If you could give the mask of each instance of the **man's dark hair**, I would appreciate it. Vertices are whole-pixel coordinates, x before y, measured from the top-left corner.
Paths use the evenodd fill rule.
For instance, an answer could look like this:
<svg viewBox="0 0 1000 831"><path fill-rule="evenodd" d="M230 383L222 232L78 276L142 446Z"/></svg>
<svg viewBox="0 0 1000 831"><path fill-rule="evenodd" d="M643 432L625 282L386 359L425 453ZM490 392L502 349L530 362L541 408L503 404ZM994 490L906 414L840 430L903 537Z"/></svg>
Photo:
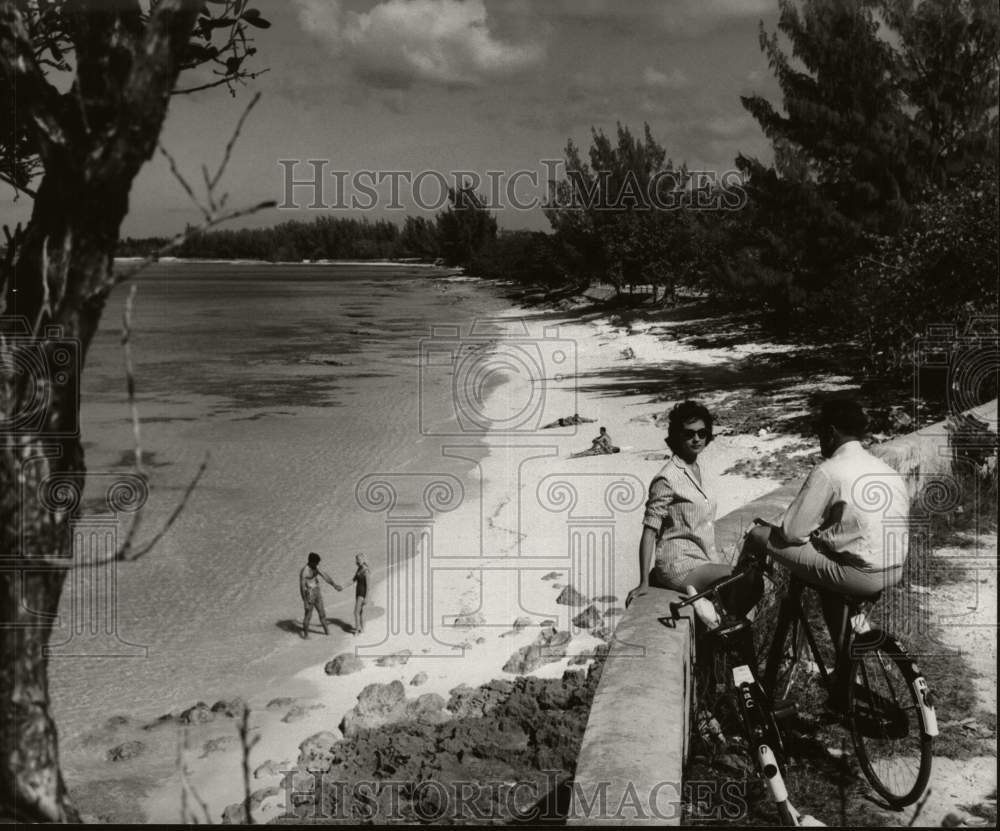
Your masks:
<svg viewBox="0 0 1000 831"><path fill-rule="evenodd" d="M692 400L687 400L674 406L667 417L669 421L667 442L672 448L675 442L681 439L685 424L698 420L703 421L707 430L706 446L713 440L714 436L713 430L714 420L710 412L704 405Z"/></svg>
<svg viewBox="0 0 1000 831"><path fill-rule="evenodd" d="M308 556L308 563L310 566L314 566L318 564L321 559L319 554L314 552L310 552Z"/></svg>
<svg viewBox="0 0 1000 831"><path fill-rule="evenodd" d="M819 427L830 426L835 427L840 433L859 438L865 436L868 430L869 420L860 403L854 398L834 398L826 400L822 403L817 421Z"/></svg>

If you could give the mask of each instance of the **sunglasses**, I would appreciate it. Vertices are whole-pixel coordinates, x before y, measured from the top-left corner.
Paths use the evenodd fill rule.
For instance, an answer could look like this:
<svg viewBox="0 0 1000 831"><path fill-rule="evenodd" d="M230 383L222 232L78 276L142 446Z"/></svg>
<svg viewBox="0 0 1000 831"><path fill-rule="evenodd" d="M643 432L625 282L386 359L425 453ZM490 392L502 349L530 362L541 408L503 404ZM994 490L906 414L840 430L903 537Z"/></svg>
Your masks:
<svg viewBox="0 0 1000 831"><path fill-rule="evenodd" d="M681 432L682 437L686 440L691 440L695 438L706 439L709 435L707 427L698 430L684 429ZM669 437L664 439L666 443L669 442Z"/></svg>

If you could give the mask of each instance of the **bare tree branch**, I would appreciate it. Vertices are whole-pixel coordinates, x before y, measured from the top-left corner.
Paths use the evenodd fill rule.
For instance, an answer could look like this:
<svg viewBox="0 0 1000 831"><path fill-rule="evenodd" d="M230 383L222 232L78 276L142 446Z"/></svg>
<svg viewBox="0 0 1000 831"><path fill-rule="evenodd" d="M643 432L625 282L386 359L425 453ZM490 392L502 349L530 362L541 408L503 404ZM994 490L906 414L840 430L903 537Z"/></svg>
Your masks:
<svg viewBox="0 0 1000 831"><path fill-rule="evenodd" d="M189 483L181 500L164 524L160 531L144 546L125 560L131 562L136 560L152 550L167 533L180 515L185 507L208 465L210 454L206 453L205 457L191 482Z"/></svg>
<svg viewBox="0 0 1000 831"><path fill-rule="evenodd" d="M142 465L142 452L140 436L140 420L135 395L135 381L131 356L130 340L131 336L131 316L137 287L133 283L123 305L121 343L125 365L127 393L131 416L134 440L134 465L137 476L143 476Z"/></svg>
<svg viewBox="0 0 1000 831"><path fill-rule="evenodd" d="M235 78L231 75L226 75L214 81L195 86L182 89L174 90L172 94L177 95L189 94L200 91L224 85L230 86L238 79L241 83L245 80L253 80L269 71L269 69L264 69L250 73L242 73Z"/></svg>
<svg viewBox="0 0 1000 831"><path fill-rule="evenodd" d="M238 729L242 752L242 769L244 788L244 811L246 824L254 824L251 809L252 802L250 780L250 764L249 759L251 750L259 740L259 736L255 736L251 739L249 735L249 718L250 708L244 703Z"/></svg>
<svg viewBox="0 0 1000 831"><path fill-rule="evenodd" d="M210 192L214 191L223 175L230 160L233 149L241 134L244 124L250 113L259 101L261 97L261 93L257 91L242 113L232 134L225 148L223 158L214 176L208 184L208 188Z"/></svg>
<svg viewBox="0 0 1000 831"><path fill-rule="evenodd" d="M225 214L182 232L131 268L118 273L113 279L112 285L117 285L133 278L157 261L160 257L165 256L180 246L189 239L198 234L231 220L254 214L260 211L274 208L277 204L275 200L266 200L255 205Z"/></svg>
<svg viewBox="0 0 1000 831"><path fill-rule="evenodd" d="M159 146L161 152L167 159L172 173L175 178L180 184L188 195L191 200L198 208L206 219L211 219L211 213L210 209L203 206L198 199L189 183L180 171L174 158L161 143Z"/></svg>
<svg viewBox="0 0 1000 831"><path fill-rule="evenodd" d="M23 193L32 199L36 198L37 193L34 189L21 185L14 179L2 172L0 172L0 181L7 183L15 190L15 201L18 196L18 192Z"/></svg>

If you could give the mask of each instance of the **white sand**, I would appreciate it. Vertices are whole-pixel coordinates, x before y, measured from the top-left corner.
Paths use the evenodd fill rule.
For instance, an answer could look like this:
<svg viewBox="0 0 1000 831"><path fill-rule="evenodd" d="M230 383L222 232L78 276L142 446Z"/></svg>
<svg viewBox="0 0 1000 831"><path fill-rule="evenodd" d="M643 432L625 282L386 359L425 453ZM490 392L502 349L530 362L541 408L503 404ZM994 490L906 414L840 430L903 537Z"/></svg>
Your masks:
<svg viewBox="0 0 1000 831"><path fill-rule="evenodd" d="M489 451L463 482L467 497L458 509L438 515L433 524L433 555L426 558L432 572L429 610L433 624L433 657L417 648L406 666L378 667L370 656L363 671L337 678L325 675L324 662L354 644L362 655L393 653L413 643L409 635L388 636L389 614L370 619L366 635L352 639L337 632L320 662L250 697L251 721L258 739L249 756L251 771L269 760L286 769L295 765L302 740L321 730L334 730L367 684L402 680L410 698L432 691L444 697L459 684L477 685L496 677L513 678L501 668L514 651L536 639L537 625L509 635L515 618L554 619L559 629L574 629L568 658L539 668L537 676L559 678L572 656L599 643L592 635L571 625L571 608L554 602L573 565L571 533L580 532L596 546L607 545L602 569L592 569L583 594L616 598L594 604L599 611L624 604L626 593L639 581L637 552L646 487L665 459L664 433L652 420L670 405L641 395L577 394L577 381L623 365L622 350L633 350L628 366L662 367L666 375L673 361L713 365L755 352L787 350L786 345L752 345L737 349L696 349L668 339L663 333L620 329L596 319L582 322L559 322L558 336L576 349L576 374L556 380L551 363L544 364L544 381L515 374L482 405L483 413L498 423L509 423L543 393L544 397L535 425L577 412L597 421L569 428L490 433L486 438ZM227 805L243 800L239 743L223 738L235 735L233 720L219 717L209 725L190 728L189 749L182 753L188 779L216 822ZM782 484L772 479L720 474L737 461L779 448L796 439L774 436L721 435L701 458L704 475L715 478L720 515ZM176 822L180 816L182 785L174 758L176 737L168 765L158 762L158 784L139 805L151 822ZM588 448L600 425L607 426L620 454L569 459L571 453ZM285 795L281 792L262 801L254 817L262 822L283 813ZM473 451L476 442L464 436L441 440L443 453L460 456ZM292 705L266 711L266 701L279 694L294 696L300 718L283 722ZM373 584L369 603L377 612L388 608L388 583ZM466 612L481 615L483 623L469 630L443 624ZM349 611L350 599L327 590L328 612L336 599L341 618ZM252 779L251 789L280 785L280 774ZM427 673L428 682L418 687L408 685L417 672ZM222 748L205 755L204 743L222 738ZM524 314L531 336L542 335L531 316ZM314 636L309 650L321 649L325 639ZM493 359L498 372L511 362ZM560 572L557 579L541 580L550 571ZM559 501L571 492L575 503ZM513 349L528 348L522 338ZM132 764L141 773L141 759Z"/></svg>

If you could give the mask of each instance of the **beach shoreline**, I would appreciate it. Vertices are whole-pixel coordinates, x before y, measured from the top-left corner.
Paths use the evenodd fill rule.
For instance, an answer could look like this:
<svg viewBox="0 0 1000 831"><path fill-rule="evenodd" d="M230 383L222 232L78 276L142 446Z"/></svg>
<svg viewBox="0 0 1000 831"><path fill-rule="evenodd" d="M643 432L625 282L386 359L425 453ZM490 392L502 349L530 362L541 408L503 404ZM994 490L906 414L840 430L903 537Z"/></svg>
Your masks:
<svg viewBox="0 0 1000 831"><path fill-rule="evenodd" d="M255 820L269 821L287 809L281 773L297 766L303 741L325 732L340 737L340 724L367 686L401 683L408 699L431 695L447 702L454 687L516 677L502 667L537 640L544 624L572 636L561 657L532 670L538 678L559 679L570 666L587 666L586 654L602 646L628 591L638 580L637 548L646 486L665 459L663 415L672 402L689 396L692 373L703 372L707 378L693 387L704 390L724 369L754 356L780 355L795 349L791 344L693 345L671 336L671 325L652 322L622 325L596 307L556 312L515 305L501 314L514 328L514 336L481 355L485 374L505 370L508 377L480 402L487 420L512 429L462 433L436 439L448 464L446 479L460 481L464 497L458 506L423 520L434 549L421 551L420 563L432 573L425 585L433 600L417 616L432 615L433 637L403 656L408 639L385 637L379 645L338 633L309 641L325 655L303 667L303 655L286 651L279 670L249 697L251 734L259 737L250 757ZM226 808L242 800L241 751L227 706L193 705L151 731L131 722L98 729L75 752L92 758L133 741L146 740L143 754L118 766L133 779L132 807L145 822L176 822L186 792L189 806L203 800L208 818L217 822ZM719 481L719 516L779 485L815 452L800 436L732 420L720 406L749 386L734 371L730 388L696 396L720 413L718 438L703 458L704 474ZM601 516L614 553L600 587L584 586L587 604L572 606L556 602L574 568L570 531L575 516ZM511 358L542 354L543 363L555 354L533 351L556 340L572 350L575 366L557 381L547 373L540 415L531 409L534 388L530 374L519 374ZM570 459L569 454L586 448L602 424L622 449L620 454ZM783 454L794 462L773 479L762 469L746 469L747 461ZM342 675L327 675L327 663L343 653L359 655L364 668ZM386 570L378 569L369 594L373 607L388 609ZM536 429L548 420L578 413L594 422L549 430ZM778 396L785 411L794 414L807 404L806 388ZM331 612L347 618L353 599L326 590ZM607 514L607 492L626 485L625 510ZM811 376L810 391L823 381L831 389L849 386L849 380L831 374L827 379ZM587 607L595 610L601 624L580 627L572 620ZM637 390L629 379L646 376L663 378L661 391L651 384ZM370 619L368 633L387 632L386 611ZM566 488L576 491L573 508L560 501ZM671 383L673 366L682 367L683 384ZM89 783L79 779L70 783L82 795ZM436 476L445 468L408 472ZM531 413L531 421L517 422L521 411ZM405 619L406 609L395 609L397 621Z"/></svg>

